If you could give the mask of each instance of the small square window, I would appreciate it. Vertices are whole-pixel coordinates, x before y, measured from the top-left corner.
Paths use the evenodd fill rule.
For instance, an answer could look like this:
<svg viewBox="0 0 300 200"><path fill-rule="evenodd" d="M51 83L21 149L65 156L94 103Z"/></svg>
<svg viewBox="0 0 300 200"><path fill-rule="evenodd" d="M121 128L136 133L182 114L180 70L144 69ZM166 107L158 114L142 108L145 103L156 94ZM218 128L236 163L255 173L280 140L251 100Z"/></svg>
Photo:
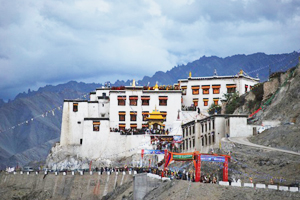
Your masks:
<svg viewBox="0 0 300 200"><path fill-rule="evenodd" d="M193 89L192 92L193 95L198 95L199 93L199 89Z"/></svg>
<svg viewBox="0 0 300 200"><path fill-rule="evenodd" d="M73 112L78 112L78 103L73 103Z"/></svg>
<svg viewBox="0 0 300 200"><path fill-rule="evenodd" d="M130 121L136 121L137 119L136 114L131 114L130 117Z"/></svg>
<svg viewBox="0 0 300 200"><path fill-rule="evenodd" d="M100 131L100 121L93 121L93 131Z"/></svg>
<svg viewBox="0 0 300 200"><path fill-rule="evenodd" d="M121 99L118 99L118 105L121 106L125 106L125 100Z"/></svg>
<svg viewBox="0 0 300 200"><path fill-rule="evenodd" d="M203 89L203 94L209 94L209 89Z"/></svg>

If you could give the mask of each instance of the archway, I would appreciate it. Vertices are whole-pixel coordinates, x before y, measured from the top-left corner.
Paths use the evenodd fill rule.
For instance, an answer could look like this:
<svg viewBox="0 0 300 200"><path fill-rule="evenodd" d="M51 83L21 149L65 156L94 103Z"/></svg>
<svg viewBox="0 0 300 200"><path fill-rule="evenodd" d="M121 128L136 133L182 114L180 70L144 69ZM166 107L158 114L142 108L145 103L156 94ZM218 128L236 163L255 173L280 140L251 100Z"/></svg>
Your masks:
<svg viewBox="0 0 300 200"><path fill-rule="evenodd" d="M162 178L164 175L164 173L172 160L177 161L193 161L195 169L195 182L199 182L200 181L201 171L201 162L203 161L216 162L222 162L223 164L223 181L228 181L228 163L230 159L230 156L226 155L210 154L202 154L197 151L193 152L185 153L181 153L169 152L165 149L165 161L164 170L162 174Z"/></svg>

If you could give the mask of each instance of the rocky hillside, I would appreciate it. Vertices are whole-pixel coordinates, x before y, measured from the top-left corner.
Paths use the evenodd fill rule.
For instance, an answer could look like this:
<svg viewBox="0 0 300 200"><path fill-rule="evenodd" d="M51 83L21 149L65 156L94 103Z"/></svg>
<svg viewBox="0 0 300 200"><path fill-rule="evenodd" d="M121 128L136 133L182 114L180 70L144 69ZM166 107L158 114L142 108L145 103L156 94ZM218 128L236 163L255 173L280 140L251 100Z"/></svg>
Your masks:
<svg viewBox="0 0 300 200"><path fill-rule="evenodd" d="M299 143L300 137L300 66L299 65L290 69L283 73L281 72L273 73L269 81L257 85L252 91L236 100L237 107L234 112L236 114L249 114L256 112L251 118L250 123L261 125L266 125L271 124L271 126L277 126L269 129L257 136L252 137L250 141L267 146L276 147L300 152L300 145Z"/></svg>
<svg viewBox="0 0 300 200"><path fill-rule="evenodd" d="M19 94L14 100L3 104L0 108L0 166L2 169L9 166L23 165L31 161L45 160L50 148L54 142L59 141L61 121L61 107L64 99L75 99L88 94L96 88L102 86L98 84L88 84L72 81L68 83L55 86L48 86L41 88L37 91Z"/></svg>

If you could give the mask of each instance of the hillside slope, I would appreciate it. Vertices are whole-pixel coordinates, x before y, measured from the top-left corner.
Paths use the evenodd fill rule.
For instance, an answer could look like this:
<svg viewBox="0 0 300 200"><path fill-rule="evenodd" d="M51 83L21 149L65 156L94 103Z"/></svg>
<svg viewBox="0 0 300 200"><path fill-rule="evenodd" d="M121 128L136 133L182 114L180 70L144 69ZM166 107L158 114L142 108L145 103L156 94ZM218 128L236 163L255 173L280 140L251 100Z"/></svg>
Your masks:
<svg viewBox="0 0 300 200"><path fill-rule="evenodd" d="M255 143L263 145L286 149L300 152L300 75L300 67L298 63L298 66L290 69L283 73L275 73L270 80L262 84L244 96L244 104L235 110L235 114L249 114L255 111L256 109L261 108L252 118L250 122L260 125L277 124L278 126L269 129L256 136L253 136L250 140ZM261 97L263 101L257 101L257 96Z"/></svg>

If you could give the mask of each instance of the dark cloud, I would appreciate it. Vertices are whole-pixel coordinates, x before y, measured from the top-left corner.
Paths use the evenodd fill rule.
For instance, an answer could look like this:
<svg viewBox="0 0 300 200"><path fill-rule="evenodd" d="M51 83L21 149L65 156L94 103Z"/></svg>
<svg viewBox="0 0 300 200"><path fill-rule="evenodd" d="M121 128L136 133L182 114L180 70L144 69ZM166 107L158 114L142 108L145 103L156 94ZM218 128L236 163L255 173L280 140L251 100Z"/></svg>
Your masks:
<svg viewBox="0 0 300 200"><path fill-rule="evenodd" d="M273 53L290 52L299 48L300 1L287 0L278 1L270 0L263 1L253 0L212 1L184 0L131 0L127 1L117 0L112 1L102 0L75 0L55 1L45 0L40 1L28 0L19 1L15 0L0 0L0 69L6 73L0 73L0 98L12 98L19 92L27 91L28 88L35 89L46 84L62 83L71 80L98 82L121 79L141 78L145 75L151 75L160 70L166 71L179 64L190 62L204 55L229 56L235 54L246 54L258 52Z"/></svg>

